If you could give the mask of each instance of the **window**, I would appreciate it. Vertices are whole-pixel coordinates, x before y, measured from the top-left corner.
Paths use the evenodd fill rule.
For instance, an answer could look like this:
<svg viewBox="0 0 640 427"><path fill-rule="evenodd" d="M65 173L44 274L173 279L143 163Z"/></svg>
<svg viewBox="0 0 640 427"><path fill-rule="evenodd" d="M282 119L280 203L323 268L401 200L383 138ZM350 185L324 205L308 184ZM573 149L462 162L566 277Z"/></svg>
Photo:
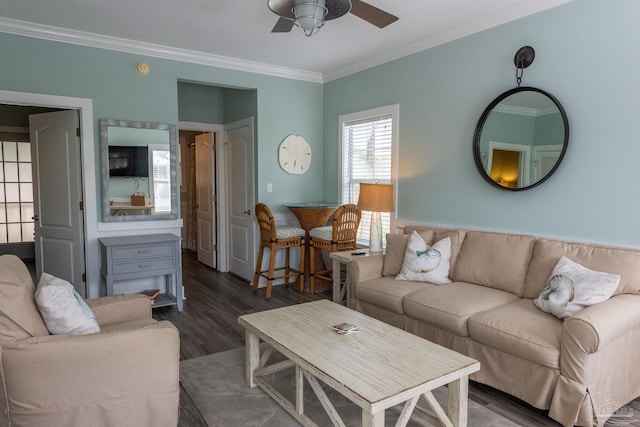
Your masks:
<svg viewBox="0 0 640 427"><path fill-rule="evenodd" d="M149 157L151 174L150 175L150 184L152 195L152 202L155 214L171 214L171 197L170 174L170 152L167 145L149 144Z"/></svg>
<svg viewBox="0 0 640 427"><path fill-rule="evenodd" d="M398 126L399 107L397 104L356 113L339 116L340 142L340 191L341 203L357 203L359 194L359 183L364 182L396 183L395 165L397 156ZM371 212L363 212L356 243L363 245L368 247ZM390 232L391 224L391 213L382 213L383 236Z"/></svg>
<svg viewBox="0 0 640 427"><path fill-rule="evenodd" d="M34 242L34 211L31 160L31 148L29 142L4 141L0 140L0 243Z"/></svg>

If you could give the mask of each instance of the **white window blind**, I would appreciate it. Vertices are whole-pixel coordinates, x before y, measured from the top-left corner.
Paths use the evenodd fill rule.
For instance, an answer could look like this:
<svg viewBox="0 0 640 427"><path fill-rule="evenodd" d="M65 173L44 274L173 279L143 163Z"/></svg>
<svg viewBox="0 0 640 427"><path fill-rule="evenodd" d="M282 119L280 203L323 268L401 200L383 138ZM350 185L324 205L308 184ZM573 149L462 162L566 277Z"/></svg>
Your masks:
<svg viewBox="0 0 640 427"><path fill-rule="evenodd" d="M375 182L384 183L392 183L392 162L394 141L393 114L385 114L345 121L341 121L342 145L342 158L341 195L343 203L357 203L359 195L359 183L364 182L371 183ZM361 224L358 231L357 243L368 247L371 216L371 212L364 211L362 215ZM390 213L382 213L383 236L390 232Z"/></svg>
<svg viewBox="0 0 640 427"><path fill-rule="evenodd" d="M152 170L151 179L151 184L153 197L154 213L157 214L171 213L170 175L170 151L164 146L156 146L154 143L149 145L150 150L151 170Z"/></svg>

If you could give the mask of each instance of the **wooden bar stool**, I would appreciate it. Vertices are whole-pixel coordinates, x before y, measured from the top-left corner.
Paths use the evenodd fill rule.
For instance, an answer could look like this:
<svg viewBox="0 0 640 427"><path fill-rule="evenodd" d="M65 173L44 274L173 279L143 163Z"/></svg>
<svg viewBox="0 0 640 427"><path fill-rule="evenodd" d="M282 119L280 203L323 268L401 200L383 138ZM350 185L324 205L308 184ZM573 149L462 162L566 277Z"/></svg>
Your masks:
<svg viewBox="0 0 640 427"><path fill-rule="evenodd" d="M310 240L309 244L310 250L310 259L314 259L314 254L316 249L334 252L350 249L357 249L356 236L361 217L361 210L357 208L355 204L346 204L339 207L332 216L332 224L328 226L318 227L314 228L309 231ZM310 263L310 291L313 295L315 291L315 279L324 280L330 282L333 280L331 276L332 270L326 269L316 273L314 263Z"/></svg>
<svg viewBox="0 0 640 427"><path fill-rule="evenodd" d="M302 228L289 226L281 227L276 227L275 220L269 207L261 202L256 205L255 211L260 230L260 245L253 283L253 292L257 292L259 281L261 276L267 279L266 293L266 299L271 298L272 286L273 280L284 278L286 287L289 285L289 278L292 276L298 276L300 292L304 290L304 258L305 232ZM290 266L290 247L300 247L300 265L299 269L295 269ZM275 262L277 253L281 248L286 250L284 267L275 268ZM263 255L266 249L269 249L268 269L262 270ZM284 274L276 276L274 272L284 270Z"/></svg>

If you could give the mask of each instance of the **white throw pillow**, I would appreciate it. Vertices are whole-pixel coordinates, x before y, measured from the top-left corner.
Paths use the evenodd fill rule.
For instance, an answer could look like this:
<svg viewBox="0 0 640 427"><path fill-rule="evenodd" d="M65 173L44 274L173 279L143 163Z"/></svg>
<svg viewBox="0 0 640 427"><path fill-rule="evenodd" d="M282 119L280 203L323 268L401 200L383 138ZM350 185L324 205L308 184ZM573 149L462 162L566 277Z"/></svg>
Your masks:
<svg viewBox="0 0 640 427"><path fill-rule="evenodd" d="M620 275L603 272L593 271L563 256L555 266L545 288L541 293L539 297L534 300L535 305L543 311L550 313L559 318L570 317L582 309L594 304L605 301L611 297L617 288L621 279Z"/></svg>
<svg viewBox="0 0 640 427"><path fill-rule="evenodd" d="M65 334L72 335L96 333L101 330L91 309L76 291L71 283L43 272L35 293L36 303L47 328L51 334Z"/></svg>
<svg viewBox="0 0 640 427"><path fill-rule="evenodd" d="M429 246L425 241L416 231L413 231L409 238L405 252L403 261L400 273L396 276L396 280L402 280L428 282L440 285L450 283L449 275L451 252L451 240L449 236Z"/></svg>

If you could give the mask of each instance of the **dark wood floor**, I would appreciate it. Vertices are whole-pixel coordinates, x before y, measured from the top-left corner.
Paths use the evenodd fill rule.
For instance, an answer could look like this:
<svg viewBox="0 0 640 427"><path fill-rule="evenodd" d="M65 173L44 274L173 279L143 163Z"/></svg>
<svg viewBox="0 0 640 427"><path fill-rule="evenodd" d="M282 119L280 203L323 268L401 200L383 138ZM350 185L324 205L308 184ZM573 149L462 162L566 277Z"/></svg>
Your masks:
<svg viewBox="0 0 640 427"><path fill-rule="evenodd" d="M244 346L244 329L237 324L238 315L331 297L329 292L312 295L299 293L290 287L278 286L274 287L272 298L268 301L264 299L264 289L259 290L257 294L253 294L248 283L229 274L217 272L199 263L192 251L183 251L183 281L186 299L183 312L179 313L172 307L154 309L153 318L169 320L177 326L181 335L181 359L184 360ZM469 391L470 398L522 426L533 427L556 427L560 425L547 417L545 412L534 409L512 397L491 388L472 382ZM188 395L182 389L181 400L180 427L208 427ZM629 405L633 412L632 417L608 425L622 425L640 427L640 403L637 399Z"/></svg>
<svg viewBox="0 0 640 427"><path fill-rule="evenodd" d="M271 299L265 300L263 288L254 294L250 285L246 282L230 274L218 272L198 262L193 252L187 250L183 251L183 284L186 298L182 313L173 307L154 308L153 317L159 320L169 320L179 329L181 342L180 355L183 360L232 349L244 347L244 329L236 322L239 315L331 297L329 293L302 294L290 287L274 286ZM181 407L179 427L208 427L188 395L181 389Z"/></svg>

